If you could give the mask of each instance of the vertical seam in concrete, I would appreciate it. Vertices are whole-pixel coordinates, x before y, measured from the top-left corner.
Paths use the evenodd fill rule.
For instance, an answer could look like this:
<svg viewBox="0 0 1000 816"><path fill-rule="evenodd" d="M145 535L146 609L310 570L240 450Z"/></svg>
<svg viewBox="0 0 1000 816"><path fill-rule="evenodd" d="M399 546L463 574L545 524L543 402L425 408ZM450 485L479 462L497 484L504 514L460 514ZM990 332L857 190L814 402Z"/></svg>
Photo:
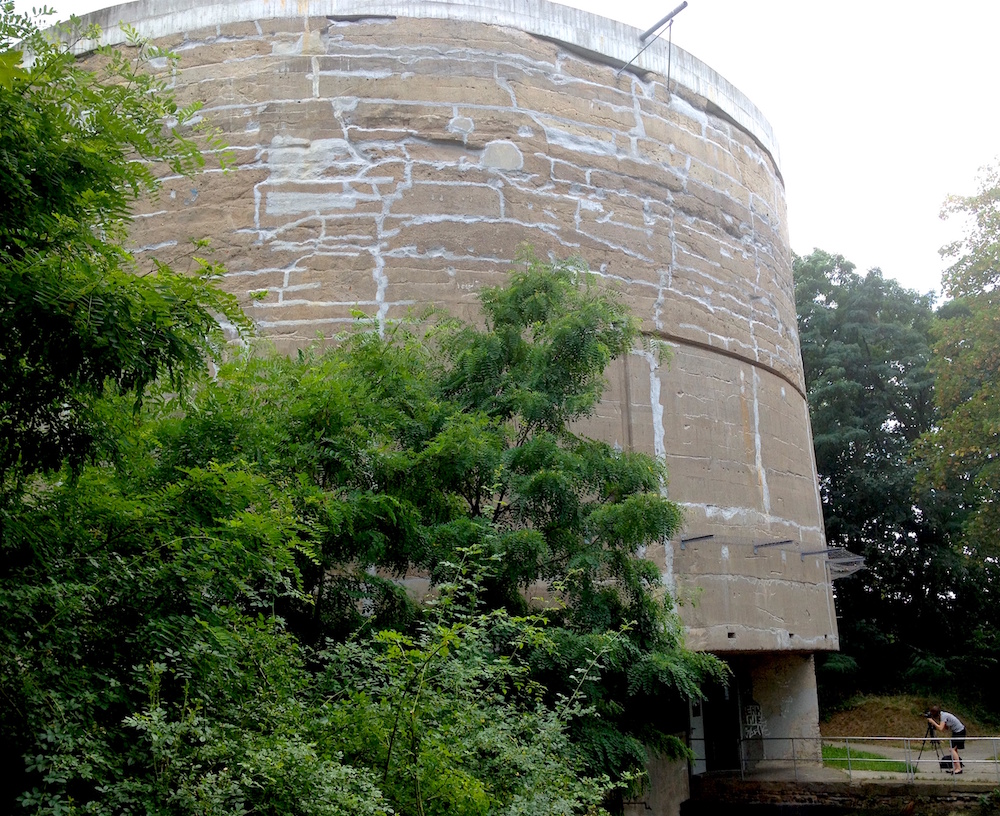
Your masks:
<svg viewBox="0 0 1000 816"><path fill-rule="evenodd" d="M412 157L406 149L406 140L403 143L406 159L403 176L395 185L392 193L382 196L382 209L375 215L376 231L374 244L370 250L374 263L372 271L372 279L377 284L375 299L378 309L376 317L380 336L384 336L388 306L385 296L389 281L385 271L383 248L388 246L385 224L385 218L391 211L393 204L400 199L403 190L412 188L413 183L412 172Z"/></svg>
<svg viewBox="0 0 1000 816"><path fill-rule="evenodd" d="M637 353L644 357L649 366L650 398L650 404L652 415L654 456L660 461L664 461L666 457L665 438L665 431L663 419L664 411L660 397L661 383L658 374L658 363L654 353L645 350Z"/></svg>
<svg viewBox="0 0 1000 816"><path fill-rule="evenodd" d="M672 610L676 613L680 610L677 595L677 589L673 563L674 554L671 540L663 540L663 558L664 564L660 576L662 582L665 589L669 594L671 601Z"/></svg>
<svg viewBox="0 0 1000 816"><path fill-rule="evenodd" d="M626 450L633 451L633 428L631 404L632 404L631 396L630 367L629 355L626 354L623 359L623 397L624 405L622 406L623 420L623 433L625 438L625 442L624 446Z"/></svg>
<svg viewBox="0 0 1000 816"><path fill-rule="evenodd" d="M263 237L261 233L260 220L260 211L262 196L260 189L261 185L266 182L259 182L253 185L254 207L254 228L257 233L257 240L263 242Z"/></svg>
<svg viewBox="0 0 1000 816"><path fill-rule="evenodd" d="M372 273L372 277L377 286L375 297L375 302L377 306L377 320L378 330L380 337L384 337L385 333L386 319L388 308L385 298L386 290L388 286L388 278L384 270L384 260L381 252L376 252L374 259L374 265Z"/></svg>
<svg viewBox="0 0 1000 816"><path fill-rule="evenodd" d="M769 490L767 482L766 469L763 462L762 439L760 425L760 409L758 395L758 387L760 383L760 379L757 369L753 366L752 375L754 428L755 461L761 492L764 513L769 517L771 513Z"/></svg>

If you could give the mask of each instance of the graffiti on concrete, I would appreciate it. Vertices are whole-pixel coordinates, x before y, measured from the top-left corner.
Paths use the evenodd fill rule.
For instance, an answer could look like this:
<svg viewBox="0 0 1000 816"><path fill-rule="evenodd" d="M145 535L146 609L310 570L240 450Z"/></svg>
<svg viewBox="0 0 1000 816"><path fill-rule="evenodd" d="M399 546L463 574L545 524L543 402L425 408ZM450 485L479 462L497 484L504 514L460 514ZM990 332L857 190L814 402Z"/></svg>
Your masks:
<svg viewBox="0 0 1000 816"><path fill-rule="evenodd" d="M743 733L744 739L762 738L768 736L768 731L766 722L759 704L750 704L744 709Z"/></svg>

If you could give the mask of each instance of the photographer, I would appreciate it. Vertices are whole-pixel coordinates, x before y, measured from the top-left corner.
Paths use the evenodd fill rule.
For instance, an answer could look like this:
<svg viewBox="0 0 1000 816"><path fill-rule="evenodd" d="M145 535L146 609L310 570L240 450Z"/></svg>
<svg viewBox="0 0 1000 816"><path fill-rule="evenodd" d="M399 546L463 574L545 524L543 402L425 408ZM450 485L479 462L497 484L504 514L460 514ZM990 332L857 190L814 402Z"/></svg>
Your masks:
<svg viewBox="0 0 1000 816"><path fill-rule="evenodd" d="M950 730L951 736L950 743L953 768L947 772L957 775L962 773L962 764L958 749L965 749L966 727L956 716L948 712L943 712L939 706L932 706L927 713L927 722L938 731Z"/></svg>

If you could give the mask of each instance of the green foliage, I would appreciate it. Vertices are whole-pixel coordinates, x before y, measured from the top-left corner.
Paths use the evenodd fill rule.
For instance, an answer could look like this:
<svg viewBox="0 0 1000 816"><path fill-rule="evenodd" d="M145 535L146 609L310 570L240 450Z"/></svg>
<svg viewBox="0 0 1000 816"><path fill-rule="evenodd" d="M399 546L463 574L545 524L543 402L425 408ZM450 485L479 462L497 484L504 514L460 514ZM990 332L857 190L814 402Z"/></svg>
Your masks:
<svg viewBox="0 0 1000 816"><path fill-rule="evenodd" d="M165 810L178 813L565 814L593 812L638 785L648 750L686 757L676 724L704 681L725 680L725 665L710 655L689 653L654 566L638 556L644 547L675 532L680 510L663 496L665 473L657 460L575 435L567 423L594 410L607 360L631 346L635 329L614 298L590 290L578 267L527 261L507 289L487 292L491 318L478 328L446 321L421 339L401 325L385 336L359 330L325 351L308 350L291 359L267 353L240 353L193 393L147 399L114 463L82 468L75 482L38 478L2 519L0 694L11 703L0 717L22 804L39 813ZM111 417L125 405L120 397L97 406ZM571 352L575 373L567 378L562 361Z"/></svg>
<svg viewBox="0 0 1000 816"><path fill-rule="evenodd" d="M858 679L859 666L856 659L842 652L829 653L817 660L817 680L820 708L822 712L829 713L839 708L854 695L854 690L859 686Z"/></svg>
<svg viewBox="0 0 1000 816"><path fill-rule="evenodd" d="M956 299L976 295L994 290L1000 278L1000 168L994 166L983 168L978 182L978 192L971 196L950 196L942 209L942 217L962 216L968 218L968 231L966 237L943 248L941 252L942 256L952 260L952 265L944 272L943 283L947 294Z"/></svg>
<svg viewBox="0 0 1000 816"><path fill-rule="evenodd" d="M1000 529L996 516L997 380L1000 328L996 315L997 177L991 172L978 196L950 201L945 211L971 215L969 239L946 249L955 262L945 275L946 292L954 297L932 316L930 299L899 288L874 271L862 279L844 259L817 251L795 264L802 345L828 540L864 554L868 570L838 582L836 589L843 648L858 670L844 674L836 661L827 661L819 670L820 694L828 705L857 690L884 691L907 688L929 693L959 689L967 703L979 698L999 664L996 543Z"/></svg>
<svg viewBox="0 0 1000 816"><path fill-rule="evenodd" d="M811 407L817 456L825 463L819 472L825 477L852 466L856 460L879 463L879 459L902 460L900 452L929 426L933 418L933 379L928 369L930 353L928 334L933 316L933 297L920 295L884 278L877 268L863 277L854 272L854 266L842 258L816 250L810 256L795 259L796 296L802 353Z"/></svg>
<svg viewBox="0 0 1000 816"><path fill-rule="evenodd" d="M603 372L612 359L628 352L639 335L637 323L623 304L598 288L591 288L586 268L578 262L549 265L530 254L525 254L523 270L513 272L508 286L483 290L481 300L487 320L486 331L464 326L446 336L444 346L450 365L450 375L444 382L444 393L465 410L475 409L500 420L519 420L519 433L526 437L537 430L561 433L568 422L592 413L605 387Z"/></svg>
<svg viewBox="0 0 1000 816"><path fill-rule="evenodd" d="M0 17L0 181L6 199L0 217L0 427L0 491L15 490L29 474L84 459L104 433L96 403L107 386L140 399L148 386L164 375L178 389L190 375L204 369L207 357L218 351L222 336L216 317L221 314L239 328L247 325L234 300L208 284L216 272L212 265L195 257L193 275L181 274L159 263L141 271L123 244L133 202L157 189L153 168L159 164L187 174L203 164L201 144L188 136L197 107L179 107L164 80L143 69L149 59L173 57L134 40L128 51L102 49L93 59L94 71L79 65L64 43L77 36L93 36L69 24L52 40L5 2Z"/></svg>
<svg viewBox="0 0 1000 816"><path fill-rule="evenodd" d="M938 689L945 688L954 681L954 676L949 668L946 660L930 651L916 654L907 669L904 676L915 691L929 694Z"/></svg>
<svg viewBox="0 0 1000 816"><path fill-rule="evenodd" d="M324 710L331 739L350 762L379 769L381 784L398 812L432 814L468 813L553 814L596 810L608 790L607 780L591 778L585 772L579 748L570 741L566 724L581 712L578 700L564 698L550 706L543 701L544 689L532 681L525 656L535 650L553 648L542 617L513 617L502 611L478 612L464 603L475 598L462 591L481 582L479 554L474 552L456 572L457 583L444 587L434 614L410 635L387 630L334 647L325 657L325 671L319 686L330 702ZM598 667L592 664L581 671L596 680Z"/></svg>
<svg viewBox="0 0 1000 816"><path fill-rule="evenodd" d="M151 489L104 470L87 469L75 485L52 485L4 526L4 568L0 576L0 611L3 615L0 692L6 702L1 720L4 736L26 755L22 804L38 813L131 811L162 801L181 812L239 813L304 800L295 813L364 813L348 804L353 794L380 813L364 776L343 769L335 755L317 756L306 705L308 684L300 648L271 611L282 600L304 602L296 557L308 557L286 498L267 480L240 469L222 466L179 473L176 481Z"/></svg>
<svg viewBox="0 0 1000 816"><path fill-rule="evenodd" d="M476 589L485 607L518 616L528 612L532 596L544 596L557 650L532 657L534 670L552 694L569 694L568 677L605 633L627 628L623 643L606 655L601 681L584 684L591 711L572 726L577 740L614 743L590 754L591 769L617 779L644 762L646 745L677 752L671 706L650 702L696 695L701 680L725 677L720 662L683 649L680 624L671 613L654 565L637 555L648 544L670 536L680 524L679 509L661 495L666 473L657 460L574 435L567 423L592 411L603 387L603 366L634 342L635 325L615 299L590 289L578 265L547 265L529 257L507 288L484 293L488 321L479 327L449 322L433 327L426 341L399 326L386 337L356 333L326 352L307 351L292 359L248 354L221 368L217 382L202 391L186 414L164 421L159 432L163 473L225 457L251 461L285 483L315 544L319 564L303 569L314 608L283 611L291 626L306 643L345 637L360 627L406 629L418 613L389 578L416 570L438 583L448 574L456 552L480 551L495 564Z"/></svg>
<svg viewBox="0 0 1000 816"><path fill-rule="evenodd" d="M978 802L978 812L986 816L993 816L1000 811L1000 788L996 788L988 794L980 796Z"/></svg>
<svg viewBox="0 0 1000 816"><path fill-rule="evenodd" d="M954 300L943 309L935 327L934 370L937 376L936 397L942 420L922 441L921 453L928 469L926 482L936 490L954 492L969 511L964 518L963 544L976 553L980 561L995 560L1000 519L996 498L1000 495L1000 409L996 405L1000 394L997 373L1000 368L1000 265L996 264L1000 245L1000 171L996 168L985 169L977 195L949 198L943 214L965 216L970 226L967 238L944 249L941 254L954 261L944 275L945 290Z"/></svg>
<svg viewBox="0 0 1000 816"><path fill-rule="evenodd" d="M955 597L956 616L961 622L961 636L952 648L963 666L962 676L971 688L986 688L993 677L1000 653L997 649L998 608L1000 517L997 500L1000 496L1000 377L1000 309L1000 267L996 264L1000 239L1000 179L997 168L987 168L981 178L979 191L973 196L949 199L943 214L965 216L970 227L967 237L941 251L954 262L944 274L945 291L954 299L941 309L934 328L934 356L931 364L936 375L936 400L941 419L922 436L916 451L923 469L920 484L924 490L955 505L954 558L965 576L966 590Z"/></svg>
<svg viewBox="0 0 1000 816"><path fill-rule="evenodd" d="M5 570L0 583L0 606L5 619L1 692L10 705L0 723L5 736L25 745L27 786L20 803L37 813L142 811L153 805L173 812L234 814L247 812L328 814L395 813L579 813L597 808L609 784L584 772L583 755L570 739L569 722L582 715L580 694L547 706L545 689L530 677L528 655L553 648L541 617L519 618L475 609L481 573L466 579L462 568L447 567L458 576L411 634L386 629L334 644L314 662L322 672L306 671L306 652L272 611L282 600L304 602L295 556L307 555L285 497L266 479L229 467L179 471L177 480L145 494L109 471L86 469L76 485L54 487L5 537L5 555L21 568ZM572 682L599 682L600 661L590 660Z"/></svg>
<svg viewBox="0 0 1000 816"><path fill-rule="evenodd" d="M950 642L946 597L960 582L947 538L947 509L934 495L914 493L919 470L912 460L912 444L932 425L935 416L933 378L929 365L933 298L904 289L875 270L861 277L845 259L818 250L794 263L801 343L827 537L830 545L846 547L864 556L867 569L836 584L842 646L860 670L845 674L835 661L819 672L822 696L829 704L861 688L882 690L907 682L902 670L931 643Z"/></svg>

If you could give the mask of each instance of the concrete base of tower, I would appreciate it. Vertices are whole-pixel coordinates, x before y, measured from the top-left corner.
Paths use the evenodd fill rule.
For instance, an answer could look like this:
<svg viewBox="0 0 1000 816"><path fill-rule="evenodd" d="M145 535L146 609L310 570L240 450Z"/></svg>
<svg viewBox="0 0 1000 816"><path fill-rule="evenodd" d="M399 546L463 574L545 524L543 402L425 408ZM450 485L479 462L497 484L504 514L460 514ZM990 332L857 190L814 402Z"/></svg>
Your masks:
<svg viewBox="0 0 1000 816"><path fill-rule="evenodd" d="M682 804L691 796L691 778L708 774L757 775L771 771L778 778L822 768L819 716L814 658L811 653L766 653L721 655L733 670L729 685L706 689L706 699L691 702L687 741L694 757L690 762L651 757L647 765L649 783L643 794L626 803L625 816L679 816Z"/></svg>

